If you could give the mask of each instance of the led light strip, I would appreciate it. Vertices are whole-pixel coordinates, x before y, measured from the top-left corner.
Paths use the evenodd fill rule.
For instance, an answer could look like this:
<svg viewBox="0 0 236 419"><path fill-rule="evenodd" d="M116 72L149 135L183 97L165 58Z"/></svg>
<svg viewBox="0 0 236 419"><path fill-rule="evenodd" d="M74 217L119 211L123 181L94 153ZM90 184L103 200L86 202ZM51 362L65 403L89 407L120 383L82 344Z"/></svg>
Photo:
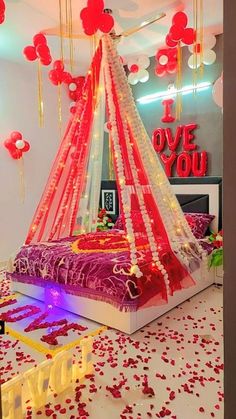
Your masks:
<svg viewBox="0 0 236 419"><path fill-rule="evenodd" d="M168 91L163 91L148 95L142 97L137 99L136 101L140 104L147 104L152 102L157 101L163 98L171 98L176 97L177 93L181 93L185 95L189 94L195 91L203 91L208 89L212 86L212 82L204 82L200 83L195 86L191 85L187 85L182 88L182 89L178 90L175 88L171 89Z"/></svg>

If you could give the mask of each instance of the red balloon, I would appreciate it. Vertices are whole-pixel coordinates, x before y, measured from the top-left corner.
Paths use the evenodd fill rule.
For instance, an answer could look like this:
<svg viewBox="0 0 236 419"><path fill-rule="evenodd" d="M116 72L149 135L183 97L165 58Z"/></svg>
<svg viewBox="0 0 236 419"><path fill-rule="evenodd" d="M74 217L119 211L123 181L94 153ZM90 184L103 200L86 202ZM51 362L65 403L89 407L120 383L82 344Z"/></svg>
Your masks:
<svg viewBox="0 0 236 419"><path fill-rule="evenodd" d="M36 50L34 46L26 46L23 51L23 53L25 57L28 61L35 61L37 59L37 55Z"/></svg>
<svg viewBox="0 0 236 419"><path fill-rule="evenodd" d="M15 141L20 140L22 139L22 134L19 132L15 131L11 133L10 137L13 142L17 142Z"/></svg>
<svg viewBox="0 0 236 419"><path fill-rule="evenodd" d="M177 173L179 177L187 177L190 175L191 169L191 157L188 153L184 152L183 152L178 156L177 161Z"/></svg>
<svg viewBox="0 0 236 419"><path fill-rule="evenodd" d="M64 64L62 60L56 60L53 64L53 69L55 70L59 70L63 71L64 69Z"/></svg>
<svg viewBox="0 0 236 419"><path fill-rule="evenodd" d="M172 40L170 37L169 33L166 37L166 45L171 48L173 48L177 46L177 42Z"/></svg>
<svg viewBox="0 0 236 419"><path fill-rule="evenodd" d="M69 96L71 100L76 101L77 99L77 91L69 91Z"/></svg>
<svg viewBox="0 0 236 419"><path fill-rule="evenodd" d="M26 141L24 140L25 144L24 148L20 151L24 152L28 152L30 149L30 144Z"/></svg>
<svg viewBox="0 0 236 419"><path fill-rule="evenodd" d="M47 41L45 35L44 35L40 33L36 34L33 38L33 42L35 47L37 47L37 46L42 44L43 45L47 44Z"/></svg>
<svg viewBox="0 0 236 419"><path fill-rule="evenodd" d="M168 62L167 67L167 69L168 73L173 74L177 71L177 61L175 60L176 61L172 61Z"/></svg>
<svg viewBox="0 0 236 419"><path fill-rule="evenodd" d="M15 148L14 150L10 150L10 154L13 159L17 160L21 158L22 156L22 150L19 150Z"/></svg>
<svg viewBox="0 0 236 419"><path fill-rule="evenodd" d="M102 13L104 9L104 1L102 0L88 0L87 4L88 6L88 8L96 10L98 12Z"/></svg>
<svg viewBox="0 0 236 419"><path fill-rule="evenodd" d="M72 81L72 77L70 73L68 72L64 72L63 75L63 82L66 84L70 84Z"/></svg>
<svg viewBox="0 0 236 419"><path fill-rule="evenodd" d="M131 64L130 71L133 73L137 73L139 70L139 66L137 64L133 64L132 66Z"/></svg>
<svg viewBox="0 0 236 419"><path fill-rule="evenodd" d="M0 0L0 10L3 14L5 11L6 6L5 8L5 2L2 0Z"/></svg>
<svg viewBox="0 0 236 419"><path fill-rule="evenodd" d="M49 73L49 78L51 82L55 85L58 85L60 82L58 78L58 74L56 70L51 70Z"/></svg>
<svg viewBox="0 0 236 419"><path fill-rule="evenodd" d="M169 33L171 40L176 41L180 41L182 38L184 34L184 28L181 27L176 25L173 25L170 29Z"/></svg>
<svg viewBox="0 0 236 419"><path fill-rule="evenodd" d="M15 145L11 138L9 138L5 140L4 143L3 142L5 148L9 150L14 149L15 149Z"/></svg>
<svg viewBox="0 0 236 419"><path fill-rule="evenodd" d="M205 151L200 152L202 153L194 152L193 151L192 158L192 171L194 176L198 177L202 177L206 175L207 169L207 152Z"/></svg>
<svg viewBox="0 0 236 419"><path fill-rule="evenodd" d="M39 44L36 48L36 52L39 58L40 58L44 59L49 57L50 56L50 52L49 47L45 44Z"/></svg>
<svg viewBox="0 0 236 419"><path fill-rule="evenodd" d="M114 26L114 20L112 16L108 14L104 13L103 13L100 19L99 28L103 33L107 33L111 32L111 31Z"/></svg>
<svg viewBox="0 0 236 419"><path fill-rule="evenodd" d="M40 60L41 64L46 66L50 65L52 61L52 58L49 54L49 56L45 58L41 58Z"/></svg>
<svg viewBox="0 0 236 419"><path fill-rule="evenodd" d="M164 77L166 73L166 70L164 66L158 65L155 70L155 74L159 77Z"/></svg>
<svg viewBox="0 0 236 419"><path fill-rule="evenodd" d="M184 28L186 27L188 22L188 18L186 14L183 12L178 12L173 16L172 23L174 25L176 25L181 27Z"/></svg>
<svg viewBox="0 0 236 419"><path fill-rule="evenodd" d="M5 20L5 13L3 12L4 13L0 13L0 24L2 24Z"/></svg>
<svg viewBox="0 0 236 419"><path fill-rule="evenodd" d="M192 45L194 43L195 39L195 32L193 28L186 28L185 30L184 28L184 33L182 38L182 42L186 44L187 45Z"/></svg>

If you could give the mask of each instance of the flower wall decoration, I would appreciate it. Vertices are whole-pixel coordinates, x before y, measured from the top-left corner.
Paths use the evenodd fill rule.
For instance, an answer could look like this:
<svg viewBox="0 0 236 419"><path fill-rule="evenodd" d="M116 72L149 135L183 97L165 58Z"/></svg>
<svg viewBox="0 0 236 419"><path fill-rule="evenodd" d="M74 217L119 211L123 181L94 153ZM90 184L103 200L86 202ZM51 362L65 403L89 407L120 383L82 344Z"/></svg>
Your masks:
<svg viewBox="0 0 236 419"><path fill-rule="evenodd" d="M159 77L163 77L167 74L174 74L177 70L177 48L163 48L157 51L156 57L157 65L155 69L155 74Z"/></svg>
<svg viewBox="0 0 236 419"><path fill-rule="evenodd" d="M130 74L128 76L128 81L131 85L135 85L139 82L144 83L149 80L149 73L147 69L150 65L150 60L148 56L144 55L139 55L141 56L134 57L129 60L128 61L128 69L130 70Z"/></svg>
<svg viewBox="0 0 236 419"><path fill-rule="evenodd" d="M84 31L85 34L89 36L93 35L99 30L104 33L109 33L114 26L114 21L113 17L109 14L104 12L104 0L88 0L87 7L83 8L80 14Z"/></svg>

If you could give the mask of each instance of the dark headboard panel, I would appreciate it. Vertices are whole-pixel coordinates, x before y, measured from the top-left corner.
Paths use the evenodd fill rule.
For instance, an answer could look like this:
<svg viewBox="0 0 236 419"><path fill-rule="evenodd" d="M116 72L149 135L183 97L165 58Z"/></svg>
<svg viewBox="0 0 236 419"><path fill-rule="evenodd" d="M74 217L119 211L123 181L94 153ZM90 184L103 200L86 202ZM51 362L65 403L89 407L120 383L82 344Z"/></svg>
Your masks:
<svg viewBox="0 0 236 419"><path fill-rule="evenodd" d="M215 232L222 228L222 178L218 177L205 177L203 178L170 178L169 180L180 204L184 212L191 212L208 213L215 215L215 219L212 223L211 227ZM119 207L116 181L102 181L101 189L100 206L107 209L114 221L116 219L119 213Z"/></svg>

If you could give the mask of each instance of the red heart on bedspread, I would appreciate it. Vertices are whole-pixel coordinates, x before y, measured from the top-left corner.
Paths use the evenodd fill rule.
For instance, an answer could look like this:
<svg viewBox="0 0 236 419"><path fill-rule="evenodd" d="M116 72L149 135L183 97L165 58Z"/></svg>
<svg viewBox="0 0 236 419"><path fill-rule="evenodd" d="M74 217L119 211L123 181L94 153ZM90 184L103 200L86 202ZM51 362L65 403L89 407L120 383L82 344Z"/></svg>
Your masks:
<svg viewBox="0 0 236 419"><path fill-rule="evenodd" d="M139 297L142 293L142 290L138 287L134 281L130 280L129 279L126 283L127 288L130 296L132 298L130 299L135 299Z"/></svg>

